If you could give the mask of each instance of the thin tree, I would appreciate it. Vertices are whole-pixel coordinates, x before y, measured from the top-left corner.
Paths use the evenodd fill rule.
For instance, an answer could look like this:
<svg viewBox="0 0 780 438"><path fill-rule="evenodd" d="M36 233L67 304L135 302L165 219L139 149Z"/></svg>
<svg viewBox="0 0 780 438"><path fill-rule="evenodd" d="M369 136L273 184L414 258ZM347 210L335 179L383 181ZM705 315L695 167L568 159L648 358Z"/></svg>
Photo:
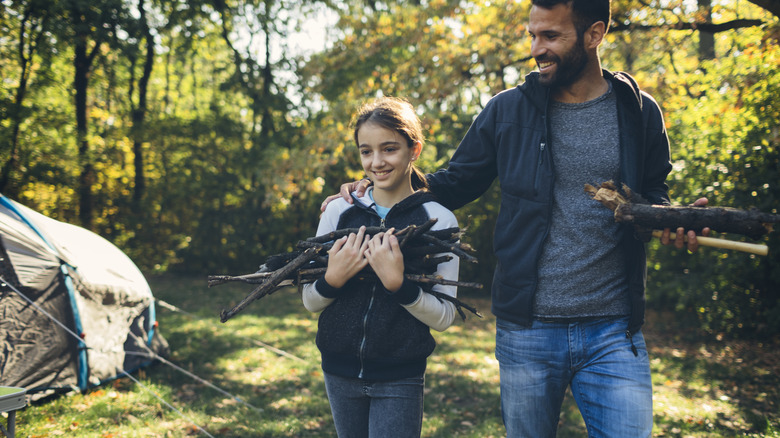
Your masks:
<svg viewBox="0 0 780 438"><path fill-rule="evenodd" d="M131 48L131 75L128 96L131 107L132 130L131 134L133 141L134 167L135 172L134 181L133 201L136 206L141 202L146 187L144 169L144 152L143 148L145 119L148 110L147 103L148 86L152 74L155 56L155 42L148 23L145 0L138 0L139 17L137 21L138 25L139 37L145 41L145 53L141 76L137 82L137 105L134 100L135 80L135 51Z"/></svg>
<svg viewBox="0 0 780 438"><path fill-rule="evenodd" d="M33 59L41 48L47 28L50 15L48 8L39 8L33 2L25 3L19 22L17 48L19 67L19 81L10 113L11 125L10 140L7 154L2 154L6 157L0 168L0 192L13 196L15 189L11 182L11 177L17 170L19 158L19 144L20 128L25 119L24 108L24 103L33 70Z"/></svg>
<svg viewBox="0 0 780 438"><path fill-rule="evenodd" d="M79 206L79 218L82 226L92 230L93 212L93 187L96 177L95 173L93 152L90 148L88 118L88 97L91 75L95 58L99 55L102 45L110 40L110 35L116 31L119 20L123 13L121 0L107 0L96 4L91 0L75 0L70 3L69 17L74 43L74 84L78 155L80 171L78 180Z"/></svg>

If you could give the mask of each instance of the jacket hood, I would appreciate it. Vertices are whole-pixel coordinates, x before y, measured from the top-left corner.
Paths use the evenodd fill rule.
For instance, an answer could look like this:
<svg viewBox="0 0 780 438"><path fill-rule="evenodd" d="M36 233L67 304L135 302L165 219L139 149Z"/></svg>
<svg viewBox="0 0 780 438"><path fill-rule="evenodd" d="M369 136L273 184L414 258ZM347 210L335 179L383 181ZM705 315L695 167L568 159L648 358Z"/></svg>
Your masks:
<svg viewBox="0 0 780 438"><path fill-rule="evenodd" d="M518 86L518 88L540 111L544 111L550 92L550 87L539 84L539 78L540 74L537 70L526 75L524 84ZM624 87L633 93L641 109L642 105L641 92L639 87L635 80L628 74L624 72L612 72L604 69L602 70L604 78L611 81L615 87Z"/></svg>
<svg viewBox="0 0 780 438"><path fill-rule="evenodd" d="M393 206L392 209L401 211L413 208L425 203L436 200L435 196L428 190L418 190ZM373 187L369 187L363 196L358 197L354 191L351 195L355 202L354 205L363 209L373 209L375 203L371 198L370 194L374 189Z"/></svg>

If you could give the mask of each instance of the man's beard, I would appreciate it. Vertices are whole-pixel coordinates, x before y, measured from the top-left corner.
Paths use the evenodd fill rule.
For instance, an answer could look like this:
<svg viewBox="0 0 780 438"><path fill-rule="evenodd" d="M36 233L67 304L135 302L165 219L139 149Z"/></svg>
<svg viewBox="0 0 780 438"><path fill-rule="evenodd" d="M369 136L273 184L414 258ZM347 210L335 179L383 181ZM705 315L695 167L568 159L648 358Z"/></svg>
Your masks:
<svg viewBox="0 0 780 438"><path fill-rule="evenodd" d="M572 84L578 79L584 70L588 62L588 56L585 50L583 36L578 36L577 40L572 49L560 56L552 55L537 59L537 63L552 61L556 63L556 68L554 73L547 75L541 74L539 80L540 84L550 87L564 87Z"/></svg>

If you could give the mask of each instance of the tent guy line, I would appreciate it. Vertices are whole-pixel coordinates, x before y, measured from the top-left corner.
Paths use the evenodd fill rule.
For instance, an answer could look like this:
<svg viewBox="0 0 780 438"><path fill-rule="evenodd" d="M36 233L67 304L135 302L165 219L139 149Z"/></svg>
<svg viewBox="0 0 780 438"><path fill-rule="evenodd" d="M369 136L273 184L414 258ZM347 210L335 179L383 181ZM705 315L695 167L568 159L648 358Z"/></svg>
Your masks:
<svg viewBox="0 0 780 438"><path fill-rule="evenodd" d="M9 288L15 293L31 304L34 308L42 313L55 323L64 329L69 335L86 344L76 333L69 329L62 323L45 310L31 300L12 284L8 282L0 274L0 282L4 286ZM205 434L213 438L213 436L200 426L192 419L187 416L179 410L163 399L161 397L138 380L133 377L126 371L120 367L116 367L117 372L128 377L143 389L152 395L179 415ZM92 348L87 345L88 350Z"/></svg>
<svg viewBox="0 0 780 438"><path fill-rule="evenodd" d="M262 413L263 409L256 407L251 404L206 380L196 375L169 361L158 354L148 349L147 348L147 353L139 352L130 352L126 354L130 354L158 360L160 362L165 364L195 380L203 384L208 386L222 394L228 396L258 413ZM139 337L133 337L136 342L140 341Z"/></svg>
<svg viewBox="0 0 780 438"><path fill-rule="evenodd" d="M129 257L109 241L86 229L50 218L0 194L0 312L10 317L0 322L0 331L4 331L7 348L0 352L0 385L27 387L27 396L34 400L49 392L84 391L126 375L159 400L159 396L129 374L154 363L154 359L177 370L258 412L263 411L209 382L188 372L166 360L168 344L159 332L155 312L155 303L193 318L201 319L161 300L156 300L146 279ZM314 363L259 341L239 335L253 344L277 354L310 365ZM165 402L178 415L209 436L205 430L169 403Z"/></svg>
<svg viewBox="0 0 780 438"><path fill-rule="evenodd" d="M231 334L243 339L251 342L259 346L282 356L299 361L308 363L310 362L283 350L279 349L261 341L242 335L232 330ZM203 318L179 308L156 297L154 301L162 307L172 311L180 313L200 322L206 322L211 323L210 319ZM222 324L220 327L224 327Z"/></svg>
<svg viewBox="0 0 780 438"><path fill-rule="evenodd" d="M18 295L30 304L34 308L42 313L73 337L79 341L83 341L78 335L44 309L38 305L36 303L21 292L9 282L4 279L2 275L0 275L0 285L8 287Z"/></svg>
<svg viewBox="0 0 780 438"><path fill-rule="evenodd" d="M124 370L119 370L119 372L123 374L133 381L147 392L156 398L164 404L169 408L174 411L184 419L188 421L193 425L200 431L212 438L216 438L212 435L202 427L197 424L194 420L187 416L185 414L165 400L156 393L143 384L138 380Z"/></svg>
<svg viewBox="0 0 780 438"><path fill-rule="evenodd" d="M148 346L164 356L169 347L159 331L155 315L153 294L143 274L125 253L109 241L90 230L51 218L6 197L0 193L0 273L5 284L0 286L0 312L5 316L0 322L5 348L0 349L0 385L24 387L32 400L44 397L49 392L83 391L117 378L116 368L132 372L150 365L150 361L124 354L126 350L139 350L134 342L127 343L130 333L143 337ZM27 298L10 291L9 285L13 286ZM90 339L90 348L83 342ZM57 325L68 329L62 332Z"/></svg>

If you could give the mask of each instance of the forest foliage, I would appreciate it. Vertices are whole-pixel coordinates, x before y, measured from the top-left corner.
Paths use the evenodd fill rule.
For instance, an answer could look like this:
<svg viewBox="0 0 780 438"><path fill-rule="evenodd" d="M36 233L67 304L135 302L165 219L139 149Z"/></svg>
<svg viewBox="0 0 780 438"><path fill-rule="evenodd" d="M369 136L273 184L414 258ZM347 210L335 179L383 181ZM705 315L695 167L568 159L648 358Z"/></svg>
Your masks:
<svg viewBox="0 0 780 438"><path fill-rule="evenodd" d="M321 201L345 182L361 177L360 163L351 141L350 117L360 102L378 95L404 96L416 106L426 128L427 143L420 161L429 172L444 166L474 117L493 94L519 84L534 68L526 29L528 1L210 0L0 0L0 192L45 214L90 228L121 247L147 272L172 271L204 276L213 273L250 273L270 255L291 250L297 241L315 233ZM613 0L613 25L601 52L605 69L627 71L662 105L671 142L674 170L668 181L673 202L682 205L706 195L711 205L752 208L776 214L780 203L780 37L777 1ZM780 239L775 232L762 240L772 248L767 258L705 248L693 255L654 243L649 246L648 298L651 304L697 318L703 329L716 333L769 335L780 331ZM492 274L492 232L499 205L497 186L480 199L456 212L471 244L477 248L480 265L463 267L462 278L490 285Z"/></svg>

